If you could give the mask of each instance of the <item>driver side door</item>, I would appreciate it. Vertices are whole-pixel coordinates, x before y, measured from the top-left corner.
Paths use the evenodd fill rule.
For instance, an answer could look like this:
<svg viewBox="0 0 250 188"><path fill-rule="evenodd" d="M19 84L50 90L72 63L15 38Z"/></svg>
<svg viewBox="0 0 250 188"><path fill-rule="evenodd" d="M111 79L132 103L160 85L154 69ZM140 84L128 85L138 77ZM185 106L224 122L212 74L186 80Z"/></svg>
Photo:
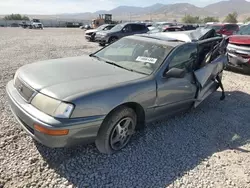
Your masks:
<svg viewBox="0 0 250 188"><path fill-rule="evenodd" d="M174 114L178 112L186 110L190 108L194 102L194 100L197 89L195 85L194 78L192 73L192 69L197 60L197 44L184 44L173 51L166 61L165 66L163 66L157 79L157 95L155 113L159 116L164 116ZM183 69L185 71L185 75L182 77L176 78L178 77L165 77L166 73L173 68Z"/></svg>
<svg viewBox="0 0 250 188"><path fill-rule="evenodd" d="M125 25L120 34L120 38L131 35L132 29L131 24L127 24L126 27Z"/></svg>

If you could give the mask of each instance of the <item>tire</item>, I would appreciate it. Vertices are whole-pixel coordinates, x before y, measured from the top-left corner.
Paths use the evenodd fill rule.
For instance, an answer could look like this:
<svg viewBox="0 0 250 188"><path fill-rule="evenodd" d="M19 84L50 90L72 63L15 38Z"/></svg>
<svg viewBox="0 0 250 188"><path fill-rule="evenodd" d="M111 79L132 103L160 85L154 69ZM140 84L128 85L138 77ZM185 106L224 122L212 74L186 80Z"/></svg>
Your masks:
<svg viewBox="0 0 250 188"><path fill-rule="evenodd" d="M99 43L100 46L105 46L105 43Z"/></svg>
<svg viewBox="0 0 250 188"><path fill-rule="evenodd" d="M111 37L109 40L109 44L113 43L119 39L116 37Z"/></svg>
<svg viewBox="0 0 250 188"><path fill-rule="evenodd" d="M133 109L126 107L122 106L124 107L121 107L116 110L105 119L100 128L98 134L97 138L95 142L97 149L102 153L107 154L111 154L116 152L124 148L129 142L131 138L133 133L135 132L136 124L136 118L137 116Z"/></svg>

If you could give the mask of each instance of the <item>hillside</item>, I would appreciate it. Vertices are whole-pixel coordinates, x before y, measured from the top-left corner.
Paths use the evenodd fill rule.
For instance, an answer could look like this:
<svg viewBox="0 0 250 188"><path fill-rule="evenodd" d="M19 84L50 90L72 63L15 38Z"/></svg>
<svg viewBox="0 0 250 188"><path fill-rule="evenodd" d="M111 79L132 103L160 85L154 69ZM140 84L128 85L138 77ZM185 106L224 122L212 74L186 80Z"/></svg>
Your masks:
<svg viewBox="0 0 250 188"><path fill-rule="evenodd" d="M120 6L110 10L100 10L95 12L73 13L60 14L56 15L50 15L44 16L36 15L39 17L53 18L62 19L69 19L88 20L96 18L100 14L104 14L106 13L113 14L113 19L116 20L151 20L149 19L156 20L174 20L172 19L180 20L184 16L188 14L195 16L201 16L199 17L210 16L214 16L220 18L222 21L226 15L235 11L239 14L239 22L250 16L250 2L243 0L228 0L226 1L221 1L217 3L214 3L204 7L198 7L192 4L188 3L163 4L158 3L151 6L144 7L126 6Z"/></svg>
<svg viewBox="0 0 250 188"><path fill-rule="evenodd" d="M235 11L239 13L237 14L249 14L250 12L250 2L243 0L231 0L229 1L223 1L209 5L203 8L205 11L209 12L213 15L218 16L226 16L227 14Z"/></svg>

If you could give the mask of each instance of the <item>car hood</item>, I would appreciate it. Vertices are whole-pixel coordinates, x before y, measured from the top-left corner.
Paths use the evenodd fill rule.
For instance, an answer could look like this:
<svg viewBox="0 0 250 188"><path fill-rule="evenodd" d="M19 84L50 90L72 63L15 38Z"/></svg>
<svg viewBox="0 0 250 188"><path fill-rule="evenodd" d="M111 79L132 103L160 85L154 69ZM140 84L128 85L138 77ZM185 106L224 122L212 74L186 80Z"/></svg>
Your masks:
<svg viewBox="0 0 250 188"><path fill-rule="evenodd" d="M250 45L250 35L232 35L234 36L230 36L229 39L229 43L236 44L245 44L243 45L247 44L245 45Z"/></svg>
<svg viewBox="0 0 250 188"><path fill-rule="evenodd" d="M86 33L90 33L97 32L99 30L95 29L90 29L85 32Z"/></svg>
<svg viewBox="0 0 250 188"><path fill-rule="evenodd" d="M146 75L141 74L133 72L111 65L88 56L78 56L80 57L75 57L43 61L31 64L26 65L20 68L17 72L18 77L22 80L27 84L36 90L44 94L60 100L65 100L69 97L80 94L87 94L94 91L100 90L117 85L122 83L126 83L133 80L139 79L146 76Z"/></svg>

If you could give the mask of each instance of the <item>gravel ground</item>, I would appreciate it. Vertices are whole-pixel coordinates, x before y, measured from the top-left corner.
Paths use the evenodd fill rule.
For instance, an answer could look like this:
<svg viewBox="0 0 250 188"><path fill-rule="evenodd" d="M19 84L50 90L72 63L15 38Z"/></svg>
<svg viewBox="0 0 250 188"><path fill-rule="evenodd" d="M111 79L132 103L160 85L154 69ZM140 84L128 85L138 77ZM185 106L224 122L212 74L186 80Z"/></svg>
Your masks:
<svg viewBox="0 0 250 188"><path fill-rule="evenodd" d="M0 149L0 187L125 187L203 187L250 187L250 77L225 71L224 78L224 84L227 96L224 102L219 100L221 94L219 91L214 94L198 108L182 115L147 125L145 130L135 135L131 144L122 151L111 156L100 154L93 145L76 147L69 149L49 149L35 142L21 130L17 128L18 124L10 112L5 94L5 86L12 77L17 68L25 64L40 60L63 57L76 56L94 51L99 48L97 44L85 42L83 31L77 29L58 29L28 30L9 28L0 28Z"/></svg>

